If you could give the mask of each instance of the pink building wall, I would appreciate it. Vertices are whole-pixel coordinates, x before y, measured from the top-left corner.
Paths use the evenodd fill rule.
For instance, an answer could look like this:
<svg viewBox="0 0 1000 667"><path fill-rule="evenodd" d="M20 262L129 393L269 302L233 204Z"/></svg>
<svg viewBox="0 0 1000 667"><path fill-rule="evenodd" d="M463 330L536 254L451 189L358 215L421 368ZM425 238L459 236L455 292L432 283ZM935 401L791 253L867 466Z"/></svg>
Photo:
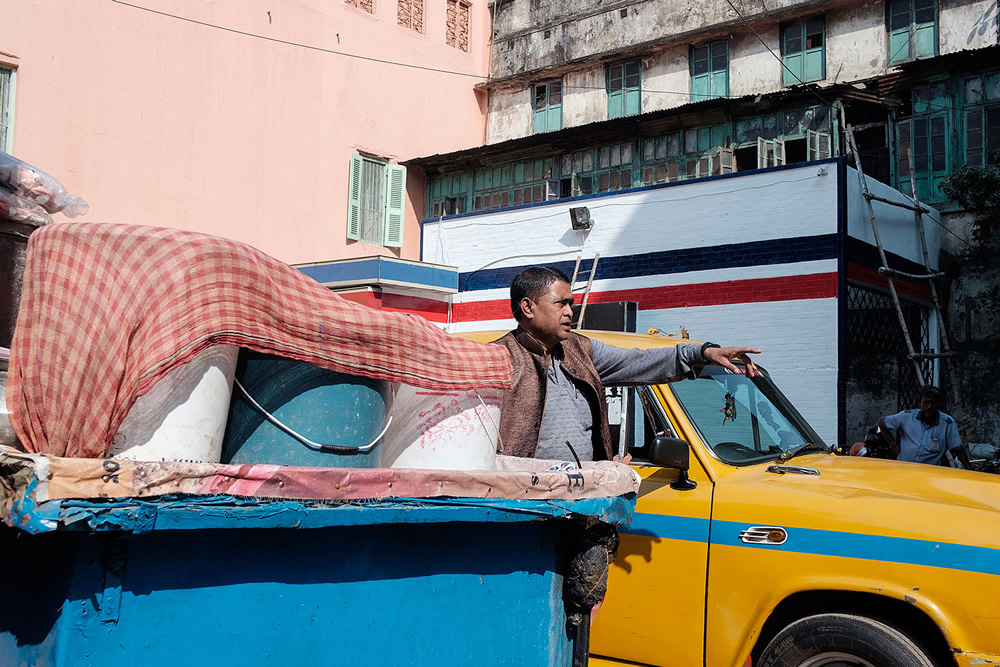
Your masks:
<svg viewBox="0 0 1000 667"><path fill-rule="evenodd" d="M0 63L16 67L12 153L52 174L91 204L90 213L78 220L167 226L202 231L247 242L290 264L383 254L419 259L419 219L423 214L423 176L415 169L408 170L408 198L402 250L346 241L349 157L358 150L397 161L483 144L485 99L473 90L488 70L488 22L486 0L471 2L469 53L445 44L446 0L425 0L424 34L396 24L396 0L374 0L374 15L335 0L105 0L22 0L4 3L0 32Z"/></svg>

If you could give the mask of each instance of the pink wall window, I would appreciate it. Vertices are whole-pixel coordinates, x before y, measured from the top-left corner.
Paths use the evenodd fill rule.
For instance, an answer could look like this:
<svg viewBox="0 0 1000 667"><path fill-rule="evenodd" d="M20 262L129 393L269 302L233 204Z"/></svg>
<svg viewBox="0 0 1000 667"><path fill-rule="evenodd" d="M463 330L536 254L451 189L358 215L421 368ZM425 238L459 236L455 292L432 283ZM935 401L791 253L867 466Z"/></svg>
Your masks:
<svg viewBox="0 0 1000 667"><path fill-rule="evenodd" d="M410 28L418 32L423 32L424 28L424 0L397 0L397 21L399 25Z"/></svg>
<svg viewBox="0 0 1000 667"><path fill-rule="evenodd" d="M469 52L469 30L470 4L462 0L448 0L446 19L446 43L463 51Z"/></svg>

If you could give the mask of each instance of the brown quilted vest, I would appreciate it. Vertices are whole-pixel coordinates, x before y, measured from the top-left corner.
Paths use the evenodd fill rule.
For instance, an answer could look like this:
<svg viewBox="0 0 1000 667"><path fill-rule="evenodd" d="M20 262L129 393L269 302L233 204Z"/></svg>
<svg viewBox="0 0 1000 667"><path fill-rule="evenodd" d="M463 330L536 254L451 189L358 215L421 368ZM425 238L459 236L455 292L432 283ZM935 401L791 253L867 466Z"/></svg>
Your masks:
<svg viewBox="0 0 1000 667"><path fill-rule="evenodd" d="M503 454L522 457L534 457L537 450L547 385L547 373L552 361L541 344L518 327L493 343L505 346L509 350L513 366L513 386L504 396L501 413L500 430ZM560 366L574 381L583 393L591 407L595 427L593 431L594 460L610 460L612 456L611 440L603 385L592 360L592 347L590 339L572 332L570 338L562 343L564 356Z"/></svg>

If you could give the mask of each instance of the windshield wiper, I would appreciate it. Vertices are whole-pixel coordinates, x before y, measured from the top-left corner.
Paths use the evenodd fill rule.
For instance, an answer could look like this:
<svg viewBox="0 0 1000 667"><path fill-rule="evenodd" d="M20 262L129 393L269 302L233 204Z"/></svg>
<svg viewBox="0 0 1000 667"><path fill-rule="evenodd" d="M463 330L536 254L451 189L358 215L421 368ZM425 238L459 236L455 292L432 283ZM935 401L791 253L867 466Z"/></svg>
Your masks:
<svg viewBox="0 0 1000 667"><path fill-rule="evenodd" d="M828 452L831 451L831 447L825 444L805 443L782 453L778 458L779 462L784 463L803 451L812 450L820 450Z"/></svg>

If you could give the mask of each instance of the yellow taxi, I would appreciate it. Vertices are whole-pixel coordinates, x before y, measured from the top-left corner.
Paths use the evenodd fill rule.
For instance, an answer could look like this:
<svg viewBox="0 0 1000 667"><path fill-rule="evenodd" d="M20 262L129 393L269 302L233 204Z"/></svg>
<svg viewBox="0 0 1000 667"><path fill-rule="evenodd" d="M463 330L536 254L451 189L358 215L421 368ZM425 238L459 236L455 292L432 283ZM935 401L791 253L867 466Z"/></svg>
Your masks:
<svg viewBox="0 0 1000 667"><path fill-rule="evenodd" d="M755 666L825 666L910 667L1000 664L1000 476L928 465L836 455L817 435L770 379L766 369L754 379L708 366L697 379L656 386L608 388L609 413L619 452L629 452L642 481L631 528L622 532L619 553L610 571L607 597L592 626L590 665ZM583 331L584 335L624 348L666 346L688 341L651 332L646 335ZM462 334L483 342L498 337L497 333Z"/></svg>

